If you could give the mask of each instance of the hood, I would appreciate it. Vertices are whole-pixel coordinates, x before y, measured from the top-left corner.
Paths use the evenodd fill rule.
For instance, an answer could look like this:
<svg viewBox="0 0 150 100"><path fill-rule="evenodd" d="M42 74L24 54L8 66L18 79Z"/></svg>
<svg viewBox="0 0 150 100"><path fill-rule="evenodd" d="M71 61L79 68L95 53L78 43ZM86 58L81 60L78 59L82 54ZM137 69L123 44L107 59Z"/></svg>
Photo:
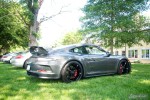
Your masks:
<svg viewBox="0 0 150 100"><path fill-rule="evenodd" d="M39 56L44 56L48 55L48 51L42 47L34 46L32 46L32 48L31 46L29 50L32 55Z"/></svg>

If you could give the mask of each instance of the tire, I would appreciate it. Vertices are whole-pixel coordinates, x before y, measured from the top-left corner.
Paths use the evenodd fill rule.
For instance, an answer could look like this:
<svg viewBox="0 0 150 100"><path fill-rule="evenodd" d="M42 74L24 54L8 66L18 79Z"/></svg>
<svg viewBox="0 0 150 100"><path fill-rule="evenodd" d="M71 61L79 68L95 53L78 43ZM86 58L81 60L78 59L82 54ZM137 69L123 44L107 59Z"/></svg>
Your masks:
<svg viewBox="0 0 150 100"><path fill-rule="evenodd" d="M131 72L131 64L126 60L121 60L119 63L118 67L117 72L119 75L123 74L127 74Z"/></svg>
<svg viewBox="0 0 150 100"><path fill-rule="evenodd" d="M80 80L83 74L83 70L82 66L79 62L75 61L71 61L67 63L63 68L61 72L61 75L62 81L68 83L74 81Z"/></svg>

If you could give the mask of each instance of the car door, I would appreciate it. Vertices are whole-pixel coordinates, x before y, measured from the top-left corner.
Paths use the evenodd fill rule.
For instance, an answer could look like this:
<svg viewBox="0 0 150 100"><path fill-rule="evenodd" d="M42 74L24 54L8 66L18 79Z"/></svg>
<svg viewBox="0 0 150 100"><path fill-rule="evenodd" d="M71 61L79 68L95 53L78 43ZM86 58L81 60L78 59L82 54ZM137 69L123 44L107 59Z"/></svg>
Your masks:
<svg viewBox="0 0 150 100"><path fill-rule="evenodd" d="M85 46L85 48L88 53L88 55L83 56L86 58L84 58L86 63L87 69L87 74L98 74L111 72L115 71L115 68L116 60L112 58L111 59L108 55L107 57L107 53L103 50L98 48L99 47L93 46Z"/></svg>

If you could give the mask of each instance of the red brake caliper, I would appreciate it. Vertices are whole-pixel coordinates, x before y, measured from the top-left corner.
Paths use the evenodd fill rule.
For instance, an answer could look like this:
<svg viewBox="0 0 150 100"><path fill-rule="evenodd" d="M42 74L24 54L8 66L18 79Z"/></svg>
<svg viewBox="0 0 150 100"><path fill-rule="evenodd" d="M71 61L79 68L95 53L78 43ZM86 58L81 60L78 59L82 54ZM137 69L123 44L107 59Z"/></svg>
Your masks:
<svg viewBox="0 0 150 100"><path fill-rule="evenodd" d="M120 68L120 74L122 74L122 68L123 68L121 63Z"/></svg>
<svg viewBox="0 0 150 100"><path fill-rule="evenodd" d="M74 77L75 79L78 74L78 70L75 70L74 75Z"/></svg>

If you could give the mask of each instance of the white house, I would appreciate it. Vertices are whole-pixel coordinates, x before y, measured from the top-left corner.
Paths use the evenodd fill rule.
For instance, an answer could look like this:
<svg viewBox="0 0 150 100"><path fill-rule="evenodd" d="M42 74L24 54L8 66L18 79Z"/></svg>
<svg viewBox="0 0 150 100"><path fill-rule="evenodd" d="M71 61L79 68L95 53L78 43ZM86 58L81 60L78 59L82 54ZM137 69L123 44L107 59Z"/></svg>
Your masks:
<svg viewBox="0 0 150 100"><path fill-rule="evenodd" d="M125 56L125 52L126 54L126 55L130 60L132 62L138 62L136 61L143 63L150 63L150 43L148 44L147 44L143 42L141 42L142 46L137 45L130 47L127 46L126 49L126 53L125 50L125 46L124 48L114 49L114 54L117 55L121 55Z"/></svg>

